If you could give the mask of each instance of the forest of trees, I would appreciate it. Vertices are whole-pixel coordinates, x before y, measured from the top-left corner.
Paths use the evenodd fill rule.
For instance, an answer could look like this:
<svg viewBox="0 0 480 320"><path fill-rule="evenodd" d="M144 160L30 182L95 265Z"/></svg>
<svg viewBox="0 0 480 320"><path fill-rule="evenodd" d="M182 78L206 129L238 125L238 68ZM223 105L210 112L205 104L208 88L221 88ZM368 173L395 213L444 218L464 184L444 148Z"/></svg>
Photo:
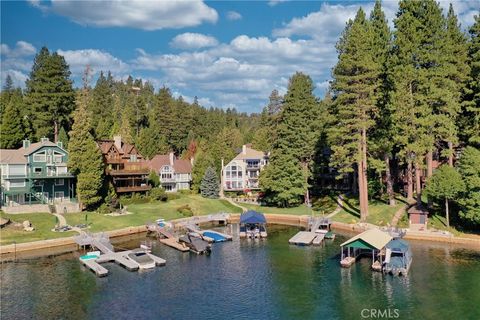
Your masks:
<svg viewBox="0 0 480 320"><path fill-rule="evenodd" d="M354 19L348 22L336 45L338 60L332 71L331 85L324 98L315 97L313 80L306 74L298 72L290 78L288 89L284 96L275 90L271 93L268 104L260 114L239 113L235 109L203 108L196 100L189 104L181 97L175 98L167 87L155 91L150 83L130 77L125 81L115 80L109 72L102 72L92 86L87 67L82 88L75 89L70 78L70 70L63 57L44 48L37 54L24 90L14 87L8 76L1 94L1 148L18 148L24 138L38 140L43 136L62 141L71 153L71 166L78 175L78 188L84 188L84 197L88 203L98 202L97 191L101 186L101 173L94 160L99 154L85 152L85 146L96 140L109 138L120 133L126 142L134 143L146 158L171 151L186 159L194 158L192 190L199 193L208 167L208 179L214 181L210 173L220 174L221 160L230 161L242 144L249 143L256 149L270 152L270 163L261 174L260 179L264 201L272 206L295 206L337 185L324 178L332 174L339 179L348 177L350 191L358 196L362 221L367 217L369 199L378 196L394 206L396 194L402 194L410 201L428 201L429 205L446 206L468 226L480 226L480 19L477 15L474 24L464 31L451 7L445 13L434 0L409 1L401 0L391 30L378 0L369 17L360 8ZM439 161L450 168L433 171L433 164ZM459 182L444 185L450 178ZM83 165L87 158L90 165Z"/></svg>

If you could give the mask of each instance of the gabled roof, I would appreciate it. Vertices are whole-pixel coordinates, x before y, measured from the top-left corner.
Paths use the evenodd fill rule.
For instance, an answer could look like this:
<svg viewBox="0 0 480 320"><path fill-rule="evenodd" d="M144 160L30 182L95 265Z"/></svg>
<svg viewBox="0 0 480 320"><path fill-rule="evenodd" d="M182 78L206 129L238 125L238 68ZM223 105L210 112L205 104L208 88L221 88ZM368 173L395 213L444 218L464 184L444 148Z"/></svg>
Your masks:
<svg viewBox="0 0 480 320"><path fill-rule="evenodd" d="M17 150L22 150L22 151L24 155L28 155L45 146L57 147L60 148L56 143L49 141L46 141L42 142L38 142L30 144L30 146L25 149L21 148Z"/></svg>
<svg viewBox="0 0 480 320"><path fill-rule="evenodd" d="M233 160L238 160L257 159L263 159L265 155L265 153L264 152L253 149L247 146L245 149L245 153L243 153L243 149Z"/></svg>
<svg viewBox="0 0 480 320"><path fill-rule="evenodd" d="M192 166L189 160L184 160L173 157L173 167L171 164L169 155L157 155L154 157L149 161L148 162L150 169L155 170L156 172L160 171L162 167L167 165L172 166L175 173L191 173L192 171Z"/></svg>
<svg viewBox="0 0 480 320"><path fill-rule="evenodd" d="M28 159L24 156L23 151L22 149L1 149L0 152L0 163L5 164L26 164Z"/></svg>
<svg viewBox="0 0 480 320"><path fill-rule="evenodd" d="M363 242L372 247L379 250L385 247L387 243L389 243L393 238L388 234L378 229L370 229L355 236L341 244L340 246L347 246L357 241Z"/></svg>

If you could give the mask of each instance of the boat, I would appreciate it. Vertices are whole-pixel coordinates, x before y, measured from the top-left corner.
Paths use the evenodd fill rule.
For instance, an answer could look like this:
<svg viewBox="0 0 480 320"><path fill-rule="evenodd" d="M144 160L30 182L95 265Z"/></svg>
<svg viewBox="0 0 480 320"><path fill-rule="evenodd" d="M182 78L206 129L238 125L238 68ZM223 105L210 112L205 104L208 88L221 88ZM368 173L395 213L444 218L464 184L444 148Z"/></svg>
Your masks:
<svg viewBox="0 0 480 320"><path fill-rule="evenodd" d="M412 255L411 248L408 242L404 240L400 239L394 239L387 244L385 248L385 260L382 268L384 273L389 274L400 276L401 275L405 276L408 272L412 261Z"/></svg>
<svg viewBox="0 0 480 320"><path fill-rule="evenodd" d="M333 239L335 238L335 234L331 231L331 223L330 219L326 218L321 220L318 226L318 229L314 230L315 233L325 234L325 239Z"/></svg>
<svg viewBox="0 0 480 320"><path fill-rule="evenodd" d="M240 221L239 225L240 229L240 237L245 237L254 239L255 238L266 238L267 236L266 225L266 221L265 216L261 213L251 210L250 210L240 215Z"/></svg>
<svg viewBox="0 0 480 320"><path fill-rule="evenodd" d="M140 244L140 248L149 252L151 252L152 247L150 245L144 244Z"/></svg>
<svg viewBox="0 0 480 320"><path fill-rule="evenodd" d="M209 238L213 240L213 242L224 242L228 240L229 240L226 236L221 234L218 232L211 230L205 230L207 231L203 231L202 235L205 237Z"/></svg>
<svg viewBox="0 0 480 320"><path fill-rule="evenodd" d="M325 239L333 239L331 240L335 239L335 233L331 232L333 231L328 231L325 235Z"/></svg>
<svg viewBox="0 0 480 320"><path fill-rule="evenodd" d="M195 237L189 233L185 235L180 237L179 240L180 243L184 243L190 250L191 251L198 254L210 254L211 252L211 244L210 244L206 241Z"/></svg>
<svg viewBox="0 0 480 320"><path fill-rule="evenodd" d="M80 259L85 261L86 260L94 260L100 257L101 253L100 251L92 251L82 256L80 256Z"/></svg>
<svg viewBox="0 0 480 320"><path fill-rule="evenodd" d="M148 255L148 251L144 249L133 249L132 252L127 255L130 259L134 261L139 265L139 269L148 269L155 268L156 264L154 260Z"/></svg>

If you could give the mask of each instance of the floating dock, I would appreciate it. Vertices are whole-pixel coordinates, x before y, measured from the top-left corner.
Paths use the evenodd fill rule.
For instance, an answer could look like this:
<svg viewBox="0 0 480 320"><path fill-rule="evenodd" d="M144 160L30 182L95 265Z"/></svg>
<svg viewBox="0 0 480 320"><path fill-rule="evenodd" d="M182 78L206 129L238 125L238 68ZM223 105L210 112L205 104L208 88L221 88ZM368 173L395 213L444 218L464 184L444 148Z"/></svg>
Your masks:
<svg viewBox="0 0 480 320"><path fill-rule="evenodd" d="M75 238L75 241L82 246L89 246L97 248L102 253L98 256L83 256L79 258L82 263L94 272L99 277L105 276L109 273L107 269L100 265L101 263L114 262L122 266L130 271L135 271L140 268L140 264L128 256L130 254L134 252L142 252L154 261L156 266L161 266L166 264L167 261L152 254L147 250L143 249L129 250L118 252L114 251L107 235L103 234L98 234L92 235L83 233Z"/></svg>
<svg viewBox="0 0 480 320"><path fill-rule="evenodd" d="M189 250L189 248L184 245L185 244L179 242L177 239L173 238L163 238L165 239L160 239L159 241L164 244L178 250L182 252L188 252Z"/></svg>
<svg viewBox="0 0 480 320"><path fill-rule="evenodd" d="M305 246L312 245L320 245L324 238L324 234L319 234L314 232L304 231L300 231L289 240L290 245L291 244Z"/></svg>
<svg viewBox="0 0 480 320"><path fill-rule="evenodd" d="M183 252L187 252L190 250L189 249L184 243L180 243L177 237L165 227L161 227L155 224L149 224L147 227L148 231L156 233L157 237L160 238L159 240L161 243Z"/></svg>

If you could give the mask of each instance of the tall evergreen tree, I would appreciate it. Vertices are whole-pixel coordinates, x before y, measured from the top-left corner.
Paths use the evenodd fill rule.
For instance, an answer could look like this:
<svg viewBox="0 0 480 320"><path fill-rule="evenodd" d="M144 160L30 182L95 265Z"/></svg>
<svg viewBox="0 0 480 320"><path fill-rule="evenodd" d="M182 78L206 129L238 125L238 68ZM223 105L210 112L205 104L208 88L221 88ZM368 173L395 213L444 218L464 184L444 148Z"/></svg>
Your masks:
<svg viewBox="0 0 480 320"><path fill-rule="evenodd" d="M462 126L461 128L463 141L468 144L478 147L480 147L480 14L475 16L474 24L469 29L470 36L468 56L469 57L470 73L470 78L468 82L466 94L464 100L464 105L465 107L462 114Z"/></svg>
<svg viewBox="0 0 480 320"><path fill-rule="evenodd" d="M208 167L206 171L202 180L200 188L201 190L201 195L206 198L208 198L215 199L219 197L219 183L217 175L214 168L212 167Z"/></svg>
<svg viewBox="0 0 480 320"><path fill-rule="evenodd" d="M34 62L29 78L26 83L26 95L25 100L30 112L30 115L36 137L40 138L44 136L52 138L57 142L59 130L63 126L69 126L71 114L75 107L75 95L70 78L70 72L69 67L65 61L64 57L56 53L51 54L44 46L36 56Z"/></svg>
<svg viewBox="0 0 480 320"><path fill-rule="evenodd" d="M17 91L12 93L10 98L2 115L0 141L0 147L3 148L11 149L20 147L22 144L22 140L26 137L25 132L24 122L21 111L22 103L22 98L21 93Z"/></svg>
<svg viewBox="0 0 480 320"><path fill-rule="evenodd" d="M463 180L465 184L465 193L460 196L458 201L460 205L460 209L459 213L460 217L466 221L472 226L478 228L480 225L480 149L468 145L464 150L458 163L458 168Z"/></svg>
<svg viewBox="0 0 480 320"><path fill-rule="evenodd" d="M92 100L88 107L91 114L96 116L92 118L92 126L95 131L95 137L98 139L105 139L111 137L110 132L114 122L113 103L114 105L113 86L113 81L110 74L106 78L102 71L100 74L92 93Z"/></svg>
<svg viewBox="0 0 480 320"><path fill-rule="evenodd" d="M101 199L99 193L102 187L103 175L103 163L101 153L90 131L90 116L87 111L88 93L88 88L85 84L83 89L78 93L77 102L77 108L74 114L74 121L70 135L70 140L68 145L69 157L68 163L69 169L73 174L77 176L77 195L83 208L90 208L96 205Z"/></svg>
<svg viewBox="0 0 480 320"><path fill-rule="evenodd" d="M69 139L66 131L63 126L62 128L61 126L58 137L58 141L62 142L63 147L64 149L68 149L68 143Z"/></svg>
<svg viewBox="0 0 480 320"><path fill-rule="evenodd" d="M214 160L209 153L204 150L204 143L200 143L199 150L196 152L196 156L194 160L194 164L192 170L192 190L195 192L199 192L201 186L202 180L208 167L214 167Z"/></svg>
<svg viewBox="0 0 480 320"><path fill-rule="evenodd" d="M165 154L170 151L169 146L164 136L163 137L156 128L154 123L151 127L143 128L141 129L140 134L136 142L136 145L140 153L149 160L158 154Z"/></svg>
<svg viewBox="0 0 480 320"><path fill-rule="evenodd" d="M331 127L329 134L333 152L332 159L332 164L338 167L341 173L352 172L352 167L355 163L357 168L361 218L364 222L368 214L367 163L367 133L373 124L372 115L376 106L376 91L379 86L377 79L381 70L381 66L374 57L376 53L372 45L374 39L371 24L366 20L364 11L359 9L354 21L349 25L337 47L339 54L339 60L333 71L333 79L332 88L335 96L333 113L336 120L335 125Z"/></svg>

